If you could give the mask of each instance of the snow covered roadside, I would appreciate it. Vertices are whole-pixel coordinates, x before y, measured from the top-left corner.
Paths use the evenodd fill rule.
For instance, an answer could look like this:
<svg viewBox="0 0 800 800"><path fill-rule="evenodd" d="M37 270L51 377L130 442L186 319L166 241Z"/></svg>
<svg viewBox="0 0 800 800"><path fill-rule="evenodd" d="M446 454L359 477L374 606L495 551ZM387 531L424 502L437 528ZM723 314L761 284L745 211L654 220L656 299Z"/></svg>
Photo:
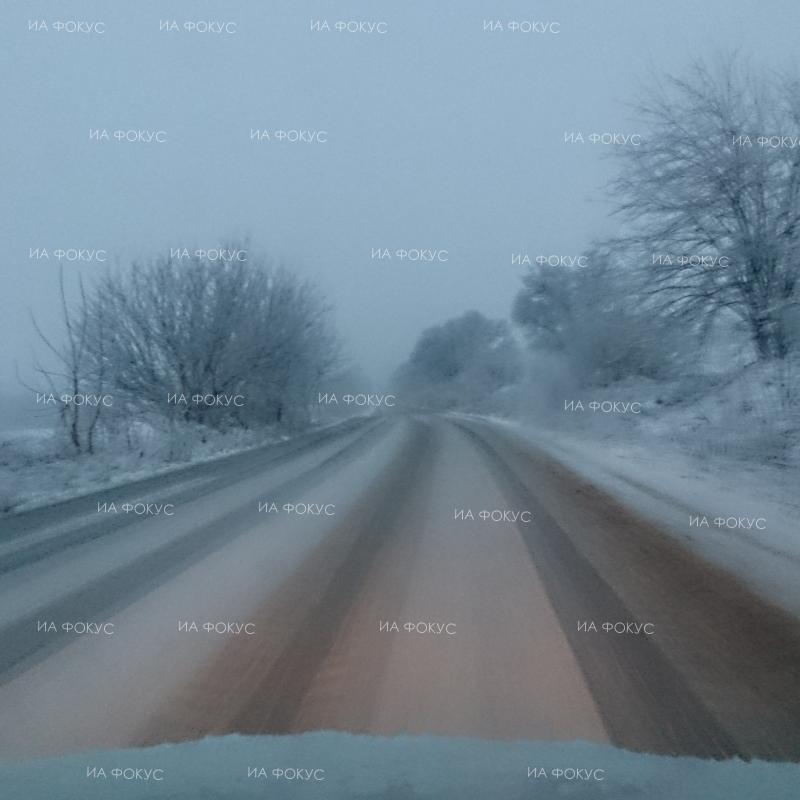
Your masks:
<svg viewBox="0 0 800 800"><path fill-rule="evenodd" d="M223 434L207 430L192 438L191 445L186 447L180 459L169 460L155 430L147 433L157 443L145 449L140 454L105 452L74 457L59 457L54 455L53 432L46 429L31 429L15 433L4 433L0 438L0 515L25 511L147 478L170 474L201 463L206 463L289 440L292 436L269 429L258 431L233 430ZM304 435L342 424L346 419L311 426L296 435Z"/></svg>
<svg viewBox="0 0 800 800"><path fill-rule="evenodd" d="M326 800L469 800L541 798L659 800L791 800L800 781L800 765L732 760L720 762L637 754L607 746L582 743L505 742L429 737L378 738L335 732L321 732L296 736L226 737L210 738L197 742L135 750L104 751L44 760L0 765L0 782L7 796L29 800L99 800L121 791L126 798L189 800L201 798L318 798Z"/></svg>
<svg viewBox="0 0 800 800"><path fill-rule="evenodd" d="M505 427L542 448L589 481L596 484L673 535L710 562L735 574L765 599L800 615L800 498L797 469L724 458L719 455L702 459L680 450L676 443L663 439L610 436L602 437L584 433L547 430L493 418L492 422Z"/></svg>

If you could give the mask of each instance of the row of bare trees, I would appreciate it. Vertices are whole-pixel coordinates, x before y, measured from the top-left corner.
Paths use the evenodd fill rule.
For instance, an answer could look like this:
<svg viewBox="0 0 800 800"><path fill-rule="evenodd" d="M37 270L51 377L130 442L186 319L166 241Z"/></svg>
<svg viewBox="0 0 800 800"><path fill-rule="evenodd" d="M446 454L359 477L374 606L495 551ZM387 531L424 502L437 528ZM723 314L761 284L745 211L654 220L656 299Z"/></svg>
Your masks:
<svg viewBox="0 0 800 800"><path fill-rule="evenodd" d="M610 188L623 234L597 244L588 254L585 271L534 265L525 277L513 309L513 319L523 327L535 348L563 354L574 360L585 377L607 383L633 374L659 379L682 362L685 369L696 362L698 348L718 326L741 335L741 348L753 361L779 363L800 350L800 82L796 77L761 72L735 54L710 64L696 63L683 75L656 80L633 109L641 127L641 145L620 147L614 156L618 173Z"/></svg>
<svg viewBox="0 0 800 800"><path fill-rule="evenodd" d="M684 75L656 79L633 109L641 144L620 146L613 156L616 176L609 187L621 233L594 244L581 260L585 268L535 264L526 271L510 313L534 351L532 385L546 393L545 384L604 387L629 379L704 385L702 363L739 370L749 363L763 379L768 373L781 392L781 410L800 388L793 383L800 355L800 82L796 77L761 72L735 54L710 64L697 62ZM523 375L513 336L505 324L472 312L424 332L395 378L406 394L428 408L492 407Z"/></svg>
<svg viewBox="0 0 800 800"><path fill-rule="evenodd" d="M462 409L490 411L497 395L517 381L521 375L520 352L509 325L505 320L491 320L474 310L423 331L409 357L393 375L394 386L404 399L404 404L431 410L449 410Z"/></svg>
<svg viewBox="0 0 800 800"><path fill-rule="evenodd" d="M64 333L59 341L45 334L34 318L34 326L49 355L38 367L39 376L58 401L61 419L75 453L94 452L98 428L112 429L150 420L195 424L215 428L279 425L298 427L307 424L320 382L336 365L338 358L337 338L331 326L330 309L313 286L283 268L274 267L261 257L220 263L203 258L179 259L165 256L99 277L88 290L81 279L74 303L67 300L62 273L59 281ZM113 398L110 403L96 402L101 397ZM81 396L81 403L62 399Z"/></svg>

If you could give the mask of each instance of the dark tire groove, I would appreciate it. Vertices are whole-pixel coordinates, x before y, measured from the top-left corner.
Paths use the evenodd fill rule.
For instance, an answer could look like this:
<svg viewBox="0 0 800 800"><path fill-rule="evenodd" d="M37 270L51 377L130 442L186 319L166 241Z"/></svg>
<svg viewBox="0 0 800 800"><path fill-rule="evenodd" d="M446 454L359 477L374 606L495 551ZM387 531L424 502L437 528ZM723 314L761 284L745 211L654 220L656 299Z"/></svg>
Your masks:
<svg viewBox="0 0 800 800"><path fill-rule="evenodd" d="M601 634L595 635L577 632L577 621L589 617L605 621L639 622L613 590L579 551L566 533L540 503L492 444L470 426L454 423L479 450L509 502L531 511L535 524L519 531L541 578L550 601L600 712L613 744L630 750L721 759L735 756L749 758L733 737L720 725L653 640L643 637L626 638ZM619 693L623 685L627 694Z"/></svg>
<svg viewBox="0 0 800 800"><path fill-rule="evenodd" d="M37 532L37 519L59 513L67 517L77 509L83 514L100 496L104 502L114 502L119 505L130 498L132 494L138 495L147 490L162 491L166 485L176 481L175 494L168 499L177 506L191 501L208 491L206 486L196 486L182 490L178 480L183 480L188 473L195 479L213 475L215 490L233 485L241 479L240 463L246 463L249 469L256 470L271 467L313 450L319 446L349 433L364 422L360 421L356 426L348 423L275 446L230 456L215 462L190 466L178 471L117 486L44 508L23 512L4 520L4 541L10 541ZM137 517L114 517L114 524L110 527L108 519L101 518L81 526L77 530L58 535L20 548L0 557L0 575L42 560L66 549L79 546L102 538L108 534L139 521Z"/></svg>
<svg viewBox="0 0 800 800"><path fill-rule="evenodd" d="M0 629L0 640L5 643L0 655L0 685L4 684L29 667L67 645L72 639L70 634L61 630L43 635L37 631L37 620L63 619L97 621L101 614L106 617L118 612L163 583L181 573L203 558L227 545L247 530L248 523L258 520L270 524L270 517L259 516L254 503L247 503L201 527L190 531L156 550L89 582L77 590ZM285 482L270 490L270 496L277 502L292 499L293 493L324 477L331 470L340 467L373 445L374 441L386 433L383 425L370 427L356 439L302 475Z"/></svg>
<svg viewBox="0 0 800 800"><path fill-rule="evenodd" d="M315 603L305 613L291 638L256 687L248 703L237 716L232 728L243 734L281 734L293 732L301 705L314 679L334 645L346 619L368 578L378 555L391 539L393 529L407 498L411 498L424 482L433 449L430 427L415 421L412 434L395 461L370 488L367 494L370 508L366 520L360 521L354 535L349 521L337 529L326 545L326 552L340 554L335 567L329 571L327 582Z"/></svg>

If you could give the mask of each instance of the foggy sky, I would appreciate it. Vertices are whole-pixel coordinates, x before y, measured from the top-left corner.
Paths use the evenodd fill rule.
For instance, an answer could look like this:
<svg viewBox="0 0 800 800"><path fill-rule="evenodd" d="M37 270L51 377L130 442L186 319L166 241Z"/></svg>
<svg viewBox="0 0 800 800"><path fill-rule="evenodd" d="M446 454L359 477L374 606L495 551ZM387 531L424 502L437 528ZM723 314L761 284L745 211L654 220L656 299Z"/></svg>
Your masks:
<svg viewBox="0 0 800 800"><path fill-rule="evenodd" d="M472 308L506 318L523 268L511 265L511 252L579 254L593 237L613 232L601 190L612 166L601 157L608 146L563 144L564 131L637 133L626 107L650 73L682 70L694 56L737 48L765 65L789 66L797 49L800 13L798 0L704 0L489 2L426 0L422 2L12 2L4 0L2 18L3 121L2 136L2 291L0 383L15 394L14 359L26 370L35 340L27 311L32 308L49 332L58 331L56 261L30 261L29 247L103 248L122 264L176 247L213 247L224 237L250 234L256 247L314 280L333 302L347 349L379 386L410 350L421 329ZM139 144L89 141L89 128L165 130L166 144ZM370 260L371 248L445 248L446 264ZM28 32L28 19L104 21L104 35ZM250 128L326 130L325 144L250 141ZM388 34L311 33L311 19L385 21ZM159 32L159 19L235 21L236 34ZM483 31L483 19L559 21L559 35ZM67 278L104 269L92 264L65 267Z"/></svg>

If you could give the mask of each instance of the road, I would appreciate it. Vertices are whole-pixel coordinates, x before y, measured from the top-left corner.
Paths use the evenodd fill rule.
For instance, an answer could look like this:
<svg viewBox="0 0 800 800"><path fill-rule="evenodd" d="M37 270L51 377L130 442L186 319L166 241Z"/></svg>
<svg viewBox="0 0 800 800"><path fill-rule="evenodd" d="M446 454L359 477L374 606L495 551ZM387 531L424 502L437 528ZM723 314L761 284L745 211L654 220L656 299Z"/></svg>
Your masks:
<svg viewBox="0 0 800 800"><path fill-rule="evenodd" d="M503 426L475 418L399 415L356 420L283 443L7 518L0 541L0 757L18 757L181 741L225 733L290 733L326 729L381 735L429 733L494 739L587 740L647 753L800 761L800 623L757 597L737 580L686 551L680 543ZM170 515L122 513L124 502L169 505ZM97 503L115 504L116 512L97 512ZM77 633L86 622L101 633Z"/></svg>

